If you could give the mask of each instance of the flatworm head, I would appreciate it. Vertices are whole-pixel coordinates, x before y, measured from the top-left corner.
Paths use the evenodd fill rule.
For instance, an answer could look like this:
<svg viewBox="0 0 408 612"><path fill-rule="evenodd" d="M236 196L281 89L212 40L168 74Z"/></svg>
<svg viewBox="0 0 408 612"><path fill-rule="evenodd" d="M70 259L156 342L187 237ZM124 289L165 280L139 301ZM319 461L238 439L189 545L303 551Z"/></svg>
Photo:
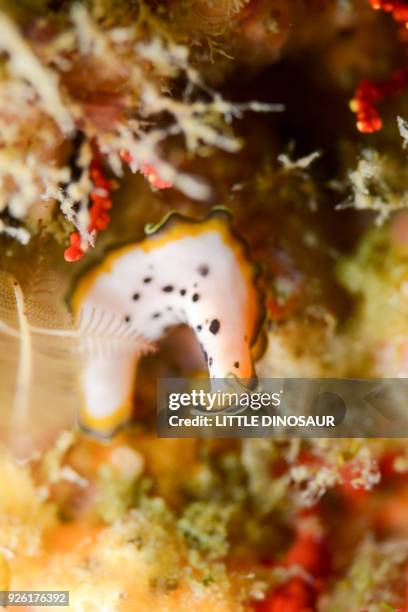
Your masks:
<svg viewBox="0 0 408 612"><path fill-rule="evenodd" d="M128 333L152 343L163 337L172 326L185 323L193 329L202 348L211 378L223 378L233 375L241 379L250 379L254 377L252 348L257 338L263 314L262 300L256 287L256 270L249 261L245 246L231 228L230 215L223 209L215 209L202 221L189 220L177 214L170 215L142 241L112 250L103 261L84 274L77 284L71 300L76 317L81 318L81 326L86 326L91 318L102 312L106 321L114 319L124 325ZM91 356L85 360L81 383L84 395L84 405L81 415L81 423L87 428L102 434L108 435L130 417L136 366L141 353L135 345L135 350L119 356Z"/></svg>

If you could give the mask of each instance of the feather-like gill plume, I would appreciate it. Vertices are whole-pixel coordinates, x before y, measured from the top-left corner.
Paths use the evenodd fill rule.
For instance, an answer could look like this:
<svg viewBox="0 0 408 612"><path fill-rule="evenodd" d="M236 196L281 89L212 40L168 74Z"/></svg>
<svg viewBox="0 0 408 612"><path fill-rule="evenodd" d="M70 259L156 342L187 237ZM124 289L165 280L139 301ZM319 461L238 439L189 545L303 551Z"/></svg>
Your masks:
<svg viewBox="0 0 408 612"><path fill-rule="evenodd" d="M153 345L146 340L141 332L113 314L95 310L85 315L81 312L75 322L65 303L54 299L54 293L45 290L36 282L36 290L25 293L24 288L14 275L7 272L0 272L0 437L20 455L27 455L49 443L65 428L74 424L79 400L77 382L84 355L112 356L130 352L140 355L153 350Z"/></svg>
<svg viewBox="0 0 408 612"><path fill-rule="evenodd" d="M13 427L22 428L27 420L28 412L28 401L32 370L32 344L30 327L28 322L23 293L19 284L15 278L10 275L10 283L13 289L15 299L19 330L19 346L18 367L16 377L12 416L13 414Z"/></svg>

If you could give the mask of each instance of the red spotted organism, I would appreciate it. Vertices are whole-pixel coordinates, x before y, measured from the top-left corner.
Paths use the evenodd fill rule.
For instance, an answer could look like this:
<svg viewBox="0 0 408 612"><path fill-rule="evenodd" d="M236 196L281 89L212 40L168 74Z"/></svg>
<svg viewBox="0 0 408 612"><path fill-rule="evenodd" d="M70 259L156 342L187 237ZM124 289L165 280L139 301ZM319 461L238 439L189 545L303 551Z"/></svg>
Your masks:
<svg viewBox="0 0 408 612"><path fill-rule="evenodd" d="M408 86L408 66L394 71L388 79L375 81L366 79L360 81L357 87L353 98L350 104L351 109L356 115L356 121L358 130L363 133L370 133L379 131L382 127L382 121L377 106L381 101L400 93L405 88ZM381 10L385 12L390 13L395 22L402 28L402 39L406 41L406 31L408 27L408 5L405 1L397 0L368 0L374 10Z"/></svg>
<svg viewBox="0 0 408 612"><path fill-rule="evenodd" d="M71 262L77 261L83 257L91 245L95 240L98 233L106 229L110 222L110 217L109 212L112 207L112 199L111 195L114 182L105 176L103 165L103 158L95 142L92 143L92 160L90 166L90 177L93 187L89 196L89 221L87 229L88 239L84 240L79 231L72 232L69 239L70 245L64 250L64 257L66 261ZM172 182L162 180L152 165L145 164L139 169L149 182L152 187L156 189L167 189L172 187ZM127 151L121 152L121 157L126 163L131 163L131 157Z"/></svg>
<svg viewBox="0 0 408 612"><path fill-rule="evenodd" d="M81 329L86 330L95 326L95 320L108 333L118 325L137 340L132 351L85 355L81 383L83 398L80 420L82 426L98 435L109 436L131 419L136 367L145 346L157 342L171 327L185 323L193 329L206 357L210 376L223 378L232 374L245 380L254 377L252 348L257 337L263 310L255 281L255 270L248 260L244 246L231 229L228 212L215 208L204 221L189 220L173 213L143 240L112 251L103 261L81 277L72 295L72 304Z"/></svg>
<svg viewBox="0 0 408 612"><path fill-rule="evenodd" d="M92 160L90 166L90 177L93 187L89 197L90 201L89 206L89 221L87 231L93 242L97 234L108 226L110 219L108 212L112 206L111 192L114 182L105 177L103 169L102 158L100 152L94 142L92 149ZM73 231L70 236L70 245L65 249L64 256L65 260L70 262L79 261L89 248L90 243L82 239L79 231Z"/></svg>

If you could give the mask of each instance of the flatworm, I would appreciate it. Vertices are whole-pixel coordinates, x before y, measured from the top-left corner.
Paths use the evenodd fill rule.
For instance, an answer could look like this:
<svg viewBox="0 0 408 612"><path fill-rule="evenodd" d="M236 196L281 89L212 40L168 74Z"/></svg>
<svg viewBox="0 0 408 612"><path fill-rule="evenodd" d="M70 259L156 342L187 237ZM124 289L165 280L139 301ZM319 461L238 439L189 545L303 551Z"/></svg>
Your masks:
<svg viewBox="0 0 408 612"><path fill-rule="evenodd" d="M71 298L75 315L85 322L97 311L128 322L128 329L134 325L149 342L155 343L173 326L185 323L197 334L204 353L212 357L208 361L209 377L224 378L232 374L242 379L251 379L254 375L252 348L257 338L263 313L262 301L256 285L256 271L248 259L245 246L231 228L230 215L223 209L215 209L202 221L189 220L177 214L172 214L142 241L112 250L104 260L85 273L79 280ZM86 429L102 436L109 436L129 420L132 412L135 375L140 353L136 350L122 356L90 355L85 358L81 379L83 402L79 421ZM187 287L197 284L197 292L188 300L184 297ZM153 266L155 270L154 278L147 273Z"/></svg>

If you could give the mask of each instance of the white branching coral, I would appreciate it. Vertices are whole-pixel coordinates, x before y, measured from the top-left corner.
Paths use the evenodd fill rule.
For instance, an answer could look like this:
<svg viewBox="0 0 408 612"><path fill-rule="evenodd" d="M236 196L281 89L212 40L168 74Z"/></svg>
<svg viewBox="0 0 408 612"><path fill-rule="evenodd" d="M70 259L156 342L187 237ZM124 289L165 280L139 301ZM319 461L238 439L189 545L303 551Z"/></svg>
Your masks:
<svg viewBox="0 0 408 612"><path fill-rule="evenodd" d="M45 113L51 116L64 133L69 133L75 128L72 116L62 101L58 85L58 78L55 72L44 66L24 39L11 19L4 14L0 14L0 49L8 55L7 66L11 74L17 78L29 83L38 95L39 103Z"/></svg>
<svg viewBox="0 0 408 612"><path fill-rule="evenodd" d="M401 136L403 140L403 146L406 147L408 146L408 123L402 117L398 116L397 119L398 128Z"/></svg>
<svg viewBox="0 0 408 612"><path fill-rule="evenodd" d="M110 207L108 181L95 182L93 162L95 151L116 176L121 176L123 162L128 163L132 170L142 172L154 187L174 186L191 198L206 199L210 193L208 185L198 178L185 174L165 159L162 148L164 140L171 136L183 136L188 150L194 153L207 152L216 147L234 153L242 146L228 125L245 110L262 112L281 109L279 105L254 103L232 104L204 85L198 72L190 63L188 48L171 40L163 23L158 23L141 3L138 17L128 27L95 17L83 4L74 4L64 20L36 19L22 33L12 19L4 13L0 13L0 51L4 53L0 71L0 90L5 93L0 102L0 211L18 220L44 218L47 207L56 202L63 214L77 229L81 249L85 249L94 242L96 233L106 226L107 213L99 210L99 218L90 214L90 196L105 200L106 209ZM174 95L175 81L185 84L183 94ZM8 226L1 224L3 234Z"/></svg>
<svg viewBox="0 0 408 612"><path fill-rule="evenodd" d="M364 149L358 162L356 169L349 174L349 180L352 192L346 203L342 204L338 208L352 207L358 210L371 210L378 214L376 220L379 225L386 220L392 212L403 209L408 207L408 185L406 179L406 173L403 169L401 160L385 154L383 155L372 149Z"/></svg>
<svg viewBox="0 0 408 612"><path fill-rule="evenodd" d="M370 210L377 213L376 222L381 224L395 211L404 209L408 207L408 184L404 166L405 160L399 156L395 156L388 154L381 154L372 149L364 149L355 169L349 175L349 181L352 192L348 200L338 208L352 207L361 210ZM403 147L408 148L408 124L403 118L398 116L397 121L399 132L403 141Z"/></svg>
<svg viewBox="0 0 408 612"><path fill-rule="evenodd" d="M0 221L0 234L4 234L17 240L22 244L28 244L30 238L30 234L26 229L22 228L18 228L8 225L1 220Z"/></svg>
<svg viewBox="0 0 408 612"><path fill-rule="evenodd" d="M303 506L311 506L317 503L326 492L337 485L344 485L356 490L372 490L380 481L381 475L377 464L368 448L362 447L348 464L339 462L339 457L326 457L324 466L317 462L313 464L298 464L291 467L290 472L290 478L296 492L298 502ZM321 440L320 453L325 449L325 441Z"/></svg>
<svg viewBox="0 0 408 612"><path fill-rule="evenodd" d="M377 540L370 534L361 541L355 551L352 562L344 578L337 583L331 594L323 603L321 607L322 612L342 612L347 604L347 609L372 611L391 610L398 608L396 592L403 594L405 590L405 571L408 555L408 541L403 537L396 539L390 538L383 540ZM401 603L404 595L400 595Z"/></svg>

